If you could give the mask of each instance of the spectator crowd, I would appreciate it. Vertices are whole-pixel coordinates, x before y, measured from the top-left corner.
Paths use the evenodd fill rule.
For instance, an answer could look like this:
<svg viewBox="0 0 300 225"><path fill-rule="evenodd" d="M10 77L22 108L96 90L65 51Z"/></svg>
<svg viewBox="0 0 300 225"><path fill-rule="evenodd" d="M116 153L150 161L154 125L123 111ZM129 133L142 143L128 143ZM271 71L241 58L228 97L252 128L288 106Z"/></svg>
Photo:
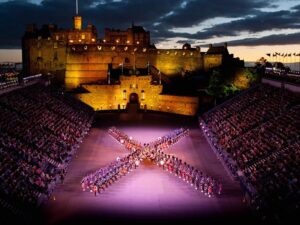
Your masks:
<svg viewBox="0 0 300 225"><path fill-rule="evenodd" d="M0 189L0 201L2 207L25 209L33 208L41 204L48 199L56 183L65 175L68 164L83 138L89 130L93 119L93 110L89 107L71 97L67 94L53 87L46 87L39 84L30 86L0 95Z"/></svg>
<svg viewBox="0 0 300 225"><path fill-rule="evenodd" d="M252 205L261 213L264 218L272 218L278 221L291 215L295 215L300 206L300 94L265 84L261 84L238 96L226 102L203 115L200 121L200 125L217 154L223 161L229 169L240 181L245 191L247 198Z"/></svg>

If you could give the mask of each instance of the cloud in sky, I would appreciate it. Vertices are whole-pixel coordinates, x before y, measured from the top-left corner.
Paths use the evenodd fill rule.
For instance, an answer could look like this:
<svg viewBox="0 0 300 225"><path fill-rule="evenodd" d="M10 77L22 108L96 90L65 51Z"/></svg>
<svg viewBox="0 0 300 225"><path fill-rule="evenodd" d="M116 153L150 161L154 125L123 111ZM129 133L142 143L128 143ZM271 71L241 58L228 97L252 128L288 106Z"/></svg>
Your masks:
<svg viewBox="0 0 300 225"><path fill-rule="evenodd" d="M205 44L224 41L236 46L243 46L285 44L295 44L299 40L300 20L300 0L228 0L79 0L79 11L82 16L85 24L90 23L96 25L100 38L105 27L111 27L125 29L130 26L132 20L136 24L141 25L151 32L152 38L155 43L170 40L172 46L179 45L186 40L196 44ZM21 48L21 38L25 30L26 24L35 23L39 25L53 23L64 28L72 27L72 17L75 13L75 0L0 0L0 48ZM290 33L281 34L288 28Z"/></svg>

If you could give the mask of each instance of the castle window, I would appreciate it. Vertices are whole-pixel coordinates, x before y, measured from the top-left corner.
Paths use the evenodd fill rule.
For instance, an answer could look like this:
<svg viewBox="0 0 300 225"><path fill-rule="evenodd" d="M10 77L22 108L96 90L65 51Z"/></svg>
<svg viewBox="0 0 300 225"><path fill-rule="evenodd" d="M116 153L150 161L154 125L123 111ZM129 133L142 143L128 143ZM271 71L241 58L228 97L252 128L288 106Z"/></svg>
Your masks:
<svg viewBox="0 0 300 225"><path fill-rule="evenodd" d="M57 34L56 36L56 40L59 40L59 36Z"/></svg>
<svg viewBox="0 0 300 225"><path fill-rule="evenodd" d="M126 100L126 90L123 90L123 100Z"/></svg>
<svg viewBox="0 0 300 225"><path fill-rule="evenodd" d="M125 61L125 63L130 63L129 57L128 59L126 56Z"/></svg>
<svg viewBox="0 0 300 225"><path fill-rule="evenodd" d="M54 42L53 48L58 48L58 43L56 42Z"/></svg>
<svg viewBox="0 0 300 225"><path fill-rule="evenodd" d="M82 38L84 41L85 37L85 34L82 34L81 36L81 40Z"/></svg>
<svg viewBox="0 0 300 225"><path fill-rule="evenodd" d="M145 100L145 91L143 89L141 92L141 99L144 100Z"/></svg>

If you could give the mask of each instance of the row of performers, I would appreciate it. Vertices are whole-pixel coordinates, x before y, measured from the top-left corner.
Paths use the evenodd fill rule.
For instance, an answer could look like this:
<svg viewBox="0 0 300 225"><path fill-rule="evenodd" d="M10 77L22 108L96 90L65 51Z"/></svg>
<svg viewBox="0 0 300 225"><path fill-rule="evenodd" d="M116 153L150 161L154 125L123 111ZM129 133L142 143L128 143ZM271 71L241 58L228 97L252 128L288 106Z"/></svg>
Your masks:
<svg viewBox="0 0 300 225"><path fill-rule="evenodd" d="M177 143L180 139L189 135L189 129L181 128L179 128L166 135L162 137L159 137L158 140L151 142L147 144L144 144L144 147L152 149L163 150L169 148L169 146L170 146Z"/></svg>
<svg viewBox="0 0 300 225"><path fill-rule="evenodd" d="M192 186L197 190L199 190L209 197L215 196L216 195L220 195L222 191L222 183L220 179L218 180L205 174L199 170L178 158L174 156L169 155L159 150L157 151L150 151L150 158L159 166L165 170L178 177Z"/></svg>
<svg viewBox="0 0 300 225"><path fill-rule="evenodd" d="M83 191L89 190L90 192L94 192L95 196L100 193L104 191L110 185L133 170L137 168L140 164L140 159L141 161L142 157L141 151L135 151L122 158L117 157L116 161L115 161L104 167L91 174L88 175L82 179L81 184Z"/></svg>
<svg viewBox="0 0 300 225"><path fill-rule="evenodd" d="M168 155L161 151L153 148L146 151L135 151L131 153L127 156L122 158L118 158L118 159L107 166L83 178L81 183L83 191L88 190L94 192L95 196L101 193L109 186L119 179L127 174L134 169L136 169L145 158L149 159L163 169L171 173L180 178L191 185L197 190L199 190L209 197L211 197L221 193L222 189L222 183L211 177L206 175L202 172L192 166L181 160L176 157Z"/></svg>
<svg viewBox="0 0 300 225"><path fill-rule="evenodd" d="M161 150L166 149L170 146L176 143L182 138L189 135L189 129L179 128L166 135L162 137L160 137L156 140L152 142L143 145L143 148L155 148ZM108 131L108 133L121 143L121 144L125 146L125 148L131 151L138 150L142 150L142 144L139 142L133 139L129 136L115 127L111 127Z"/></svg>
<svg viewBox="0 0 300 225"><path fill-rule="evenodd" d="M119 142L123 145L124 145L126 149L131 151L134 150L141 150L142 148L142 144L134 139L115 127L111 127L110 129L109 127L108 133L113 137Z"/></svg>

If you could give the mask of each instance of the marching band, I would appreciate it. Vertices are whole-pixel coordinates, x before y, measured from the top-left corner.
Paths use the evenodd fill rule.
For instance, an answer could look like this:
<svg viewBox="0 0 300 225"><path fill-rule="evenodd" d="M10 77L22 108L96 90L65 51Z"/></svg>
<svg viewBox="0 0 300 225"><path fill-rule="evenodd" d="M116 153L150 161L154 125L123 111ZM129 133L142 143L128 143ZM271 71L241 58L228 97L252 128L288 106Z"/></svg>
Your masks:
<svg viewBox="0 0 300 225"><path fill-rule="evenodd" d="M82 179L81 183L83 191L88 190L96 195L101 193L108 187L119 179L138 167L145 158L150 160L164 170L178 177L209 197L220 195L222 191L222 182L211 177L205 174L189 164L174 156L169 155L163 152L163 151L179 141L183 137L187 136L190 133L188 129L181 128L175 130L169 134L159 138L155 141L143 145L139 142L133 139L121 131L114 127L111 127L107 132L130 151L130 154L122 158L117 157L117 160L89 175Z"/></svg>

